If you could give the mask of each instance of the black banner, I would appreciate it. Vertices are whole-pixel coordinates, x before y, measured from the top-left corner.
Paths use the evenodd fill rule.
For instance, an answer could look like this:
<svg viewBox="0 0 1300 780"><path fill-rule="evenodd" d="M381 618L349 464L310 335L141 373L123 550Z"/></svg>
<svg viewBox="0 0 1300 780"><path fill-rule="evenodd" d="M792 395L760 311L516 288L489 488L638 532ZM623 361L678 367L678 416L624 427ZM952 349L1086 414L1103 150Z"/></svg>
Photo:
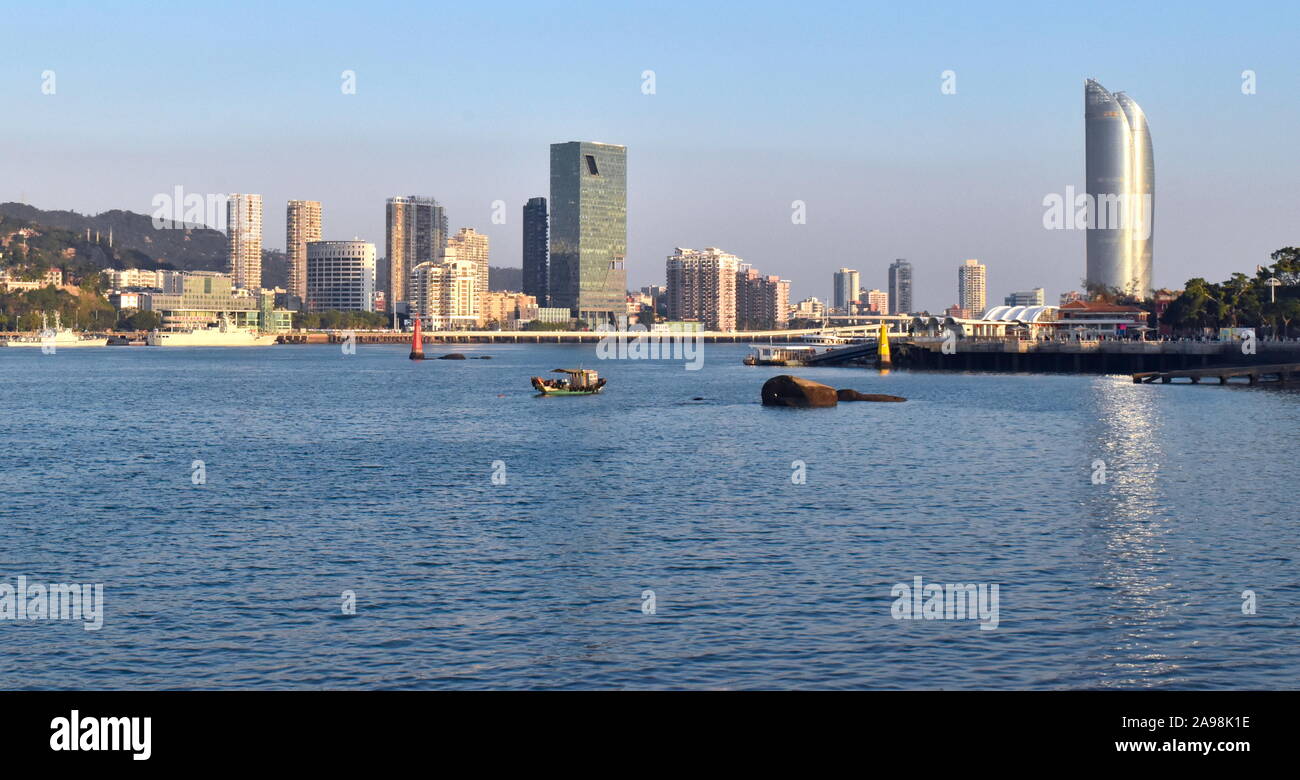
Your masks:
<svg viewBox="0 0 1300 780"><path fill-rule="evenodd" d="M264 764L330 768L476 756L493 762L579 761L607 750L624 751L638 765L690 753L725 754L739 764L762 763L768 758L841 757L872 765L881 757L902 757L918 766L1067 766L1103 763L1118 766L1235 766L1261 759L1282 760L1294 739L1293 693L1103 691L1075 692L387 692L13 692L0 694L6 757L24 759L39 767L113 764L122 769L252 767Z"/></svg>

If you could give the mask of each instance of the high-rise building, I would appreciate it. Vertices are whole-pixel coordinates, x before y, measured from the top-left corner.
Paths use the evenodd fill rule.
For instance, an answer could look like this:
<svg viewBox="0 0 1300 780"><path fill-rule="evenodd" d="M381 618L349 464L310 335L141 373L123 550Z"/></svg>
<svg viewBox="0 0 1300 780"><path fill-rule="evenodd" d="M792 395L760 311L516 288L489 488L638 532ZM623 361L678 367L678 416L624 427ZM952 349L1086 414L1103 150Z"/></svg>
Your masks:
<svg viewBox="0 0 1300 780"><path fill-rule="evenodd" d="M286 252L288 264L288 293L301 299L306 300L306 243L322 240L322 208L319 201L292 200L288 202L286 214Z"/></svg>
<svg viewBox="0 0 1300 780"><path fill-rule="evenodd" d="M547 204L546 198L536 197L528 200L523 209L523 229L522 256L523 292L535 297L538 305L544 307L548 305L547 300L549 238Z"/></svg>
<svg viewBox="0 0 1300 780"><path fill-rule="evenodd" d="M1093 211L1087 230L1086 279L1090 287L1114 289L1141 297L1149 297L1152 289L1153 259L1154 179L1153 147L1145 115L1139 105L1123 92L1112 94L1093 79L1085 81L1086 188Z"/></svg>
<svg viewBox="0 0 1300 780"><path fill-rule="evenodd" d="M870 289L863 297L868 309L874 313L885 314L889 312L889 294L879 289Z"/></svg>
<svg viewBox="0 0 1300 780"><path fill-rule="evenodd" d="M739 330L763 330L784 328L788 322L790 282L775 275L764 275L747 264L742 264L737 274L736 290L737 326Z"/></svg>
<svg viewBox="0 0 1300 780"><path fill-rule="evenodd" d="M738 274L742 261L736 256L713 247L700 251L678 247L667 259L668 319L676 321L700 321L707 331L735 331L737 326L736 290Z"/></svg>
<svg viewBox="0 0 1300 780"><path fill-rule="evenodd" d="M308 311L314 312L331 310L346 311L374 311L376 268L376 249L373 243L354 240L350 241L316 241L307 243L306 294L304 301Z"/></svg>
<svg viewBox="0 0 1300 780"><path fill-rule="evenodd" d="M551 145L549 296L551 307L568 307L574 315L590 323L609 322L625 311L627 230L626 179L626 146L575 141Z"/></svg>
<svg viewBox="0 0 1300 780"><path fill-rule="evenodd" d="M1004 300L1004 304L1008 306L1041 306L1045 304L1045 289L1041 287L1026 291L1015 291L1009 294Z"/></svg>
<svg viewBox="0 0 1300 780"><path fill-rule="evenodd" d="M889 314L910 314L913 310L913 294L912 267L911 263L903 259L896 259L888 268L888 295L890 303Z"/></svg>
<svg viewBox="0 0 1300 780"><path fill-rule="evenodd" d="M419 263L439 260L446 243L448 233L445 209L432 198L417 196L398 196L388 198L386 205L386 244L387 266L385 297L388 307L393 308L396 303L409 301L410 272Z"/></svg>
<svg viewBox="0 0 1300 780"><path fill-rule="evenodd" d="M263 207L261 194L230 194L227 205L228 269L235 287L250 290L261 289L262 275L262 229Z"/></svg>
<svg viewBox="0 0 1300 780"><path fill-rule="evenodd" d="M460 262L475 262L477 285L474 294L474 313L481 318L483 313L482 299L489 291L489 240L487 235L479 233L474 228L463 228L455 235L448 239L444 253L449 249L455 248L455 256Z"/></svg>
<svg viewBox="0 0 1300 780"><path fill-rule="evenodd" d="M850 309L853 302L858 300L860 285L860 275L858 271L846 268L840 268L833 276L833 287L832 308L843 313L851 313Z"/></svg>
<svg viewBox="0 0 1300 780"><path fill-rule="evenodd" d="M968 259L958 268L958 306L967 312L969 317L980 317L986 307L986 266L975 259Z"/></svg>
<svg viewBox="0 0 1300 780"><path fill-rule="evenodd" d="M457 246L449 246L444 250L442 262L425 261L412 270L410 286L412 297L410 301L413 314L426 318L432 329L459 329L476 327L479 321L477 292L479 283L478 263L459 259Z"/></svg>

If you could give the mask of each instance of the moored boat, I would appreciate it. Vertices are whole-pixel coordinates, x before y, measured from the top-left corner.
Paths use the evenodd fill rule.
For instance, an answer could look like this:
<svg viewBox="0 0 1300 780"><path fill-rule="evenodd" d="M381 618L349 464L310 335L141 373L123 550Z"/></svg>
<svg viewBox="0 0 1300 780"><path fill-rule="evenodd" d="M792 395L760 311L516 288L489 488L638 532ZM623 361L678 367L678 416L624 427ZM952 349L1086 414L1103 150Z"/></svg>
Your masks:
<svg viewBox="0 0 1300 780"><path fill-rule="evenodd" d="M822 346L836 346L843 345L848 343L848 339L831 333L816 333L812 334L804 334L797 337L798 341L804 344L808 344Z"/></svg>
<svg viewBox="0 0 1300 780"><path fill-rule="evenodd" d="M51 347L57 349L76 347L100 347L108 345L108 338L85 334L78 334L68 329L61 329L57 331L47 330L34 336L17 336L0 340L0 346L7 347Z"/></svg>
<svg viewBox="0 0 1300 780"><path fill-rule="evenodd" d="M752 366L803 366L806 360L816 354L817 350L811 346L785 346L751 345L754 352L742 359L743 365Z"/></svg>
<svg viewBox="0 0 1300 780"><path fill-rule="evenodd" d="M189 347L234 346L269 346L276 342L277 336L273 333L262 333L255 329L238 326L230 323L224 316L217 325L199 329L168 331L153 331L148 334L146 339L148 346Z"/></svg>
<svg viewBox="0 0 1300 780"><path fill-rule="evenodd" d="M42 314L43 330L35 335L15 336L0 339L0 347L29 347L55 349L77 347L99 347L108 345L108 337L75 332L70 329L61 326L59 315L55 312L55 327L50 329L47 315Z"/></svg>
<svg viewBox="0 0 1300 780"><path fill-rule="evenodd" d="M558 373L565 374L565 378L549 379L535 376L530 379L534 388L544 395L592 395L600 392L606 383L605 378L600 378L595 370L583 369L554 369L552 373Z"/></svg>

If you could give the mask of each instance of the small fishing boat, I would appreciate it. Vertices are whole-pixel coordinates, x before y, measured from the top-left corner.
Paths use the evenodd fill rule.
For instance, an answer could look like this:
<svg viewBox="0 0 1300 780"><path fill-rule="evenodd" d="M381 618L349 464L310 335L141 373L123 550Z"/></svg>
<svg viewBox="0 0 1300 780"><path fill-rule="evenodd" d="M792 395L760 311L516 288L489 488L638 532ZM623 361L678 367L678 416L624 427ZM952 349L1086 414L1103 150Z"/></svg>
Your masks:
<svg viewBox="0 0 1300 780"><path fill-rule="evenodd" d="M554 369L552 373L558 373L566 375L562 378L550 379L535 376L531 378L532 385L540 393L544 395L589 395L599 393L606 383L605 379L599 377L595 370L583 369Z"/></svg>

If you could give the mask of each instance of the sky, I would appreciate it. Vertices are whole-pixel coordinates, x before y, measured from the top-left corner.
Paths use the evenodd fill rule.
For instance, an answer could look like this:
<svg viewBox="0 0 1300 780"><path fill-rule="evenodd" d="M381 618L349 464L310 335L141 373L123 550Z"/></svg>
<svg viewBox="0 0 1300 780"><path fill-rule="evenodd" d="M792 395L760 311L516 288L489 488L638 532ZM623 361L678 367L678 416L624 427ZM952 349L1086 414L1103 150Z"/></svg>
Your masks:
<svg viewBox="0 0 1300 780"><path fill-rule="evenodd" d="M792 282L792 299L831 297L833 271L842 266L860 270L864 287L885 289L888 264L899 257L914 263L915 307L937 311L956 302L957 266L970 257L987 264L990 306L1013 290L1045 286L1049 299L1080 286L1085 260L1084 232L1043 228L1044 197L1084 188L1083 83L1089 77L1134 97L1148 116L1156 161L1154 283L1175 288L1194 276L1218 280L1263 263L1278 247L1299 244L1300 68L1293 55L1300 10L1287 3L1228 4L1040 3L937 4L789 2L524 3L230 2L216 4L30 3L0 49L0 199L91 214L117 208L149 214L158 193L262 193L266 205L264 247L283 248L286 200L322 200L325 239L369 239L383 252L385 197L429 194L446 206L451 230L471 226L490 236L493 265L520 266L521 205L530 197L548 195L549 144L586 139L628 146L628 286L664 283L666 257L677 247L717 246ZM1255 72L1255 94L1242 94L1244 70ZM943 94L943 71L955 73L955 94ZM355 73L355 94L343 93L343 71ZM504 225L492 222L495 201L506 203ZM804 203L805 222L792 220L794 201ZM653 70L654 94L646 94L644 72Z"/></svg>

